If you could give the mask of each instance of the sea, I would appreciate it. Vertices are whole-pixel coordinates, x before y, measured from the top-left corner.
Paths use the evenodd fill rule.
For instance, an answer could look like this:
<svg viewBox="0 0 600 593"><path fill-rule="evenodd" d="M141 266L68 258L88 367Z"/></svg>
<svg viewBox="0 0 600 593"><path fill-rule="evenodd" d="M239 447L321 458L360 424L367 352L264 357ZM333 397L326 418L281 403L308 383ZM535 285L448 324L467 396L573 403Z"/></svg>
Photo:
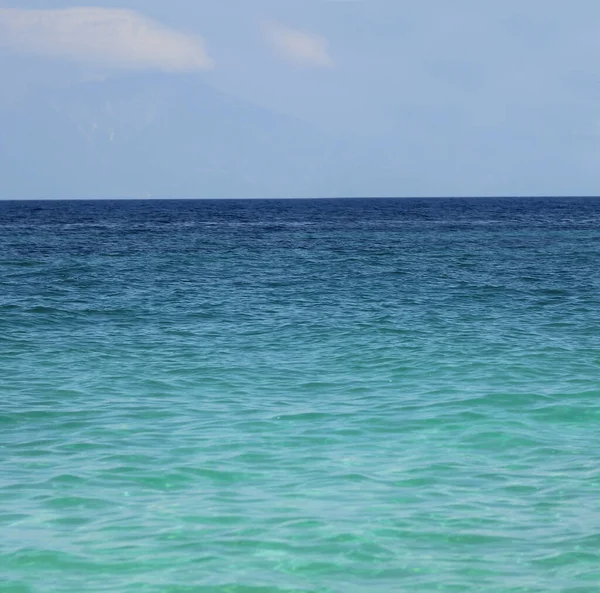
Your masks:
<svg viewBox="0 0 600 593"><path fill-rule="evenodd" d="M600 589L600 198L455 199L0 201L0 593L598 593Z"/></svg>

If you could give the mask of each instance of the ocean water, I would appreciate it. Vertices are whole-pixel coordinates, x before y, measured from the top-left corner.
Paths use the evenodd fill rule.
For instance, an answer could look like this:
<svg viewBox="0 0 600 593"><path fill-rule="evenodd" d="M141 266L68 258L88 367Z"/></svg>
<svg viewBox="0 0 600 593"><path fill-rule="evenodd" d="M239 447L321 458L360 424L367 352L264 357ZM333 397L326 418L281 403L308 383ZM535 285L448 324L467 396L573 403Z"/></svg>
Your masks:
<svg viewBox="0 0 600 593"><path fill-rule="evenodd" d="M479 592L597 593L600 589L600 199L427 200L0 202L0 592L72 593Z"/></svg>

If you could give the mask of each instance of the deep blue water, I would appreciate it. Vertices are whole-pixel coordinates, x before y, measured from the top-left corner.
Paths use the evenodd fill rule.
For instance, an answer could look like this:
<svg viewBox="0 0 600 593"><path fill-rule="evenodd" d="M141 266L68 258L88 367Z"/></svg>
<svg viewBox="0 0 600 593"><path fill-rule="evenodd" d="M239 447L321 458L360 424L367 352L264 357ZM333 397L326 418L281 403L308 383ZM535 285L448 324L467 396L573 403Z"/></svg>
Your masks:
<svg viewBox="0 0 600 593"><path fill-rule="evenodd" d="M1 593L168 592L484 592L595 593L600 590L600 199L517 199L0 202L0 589Z"/></svg>

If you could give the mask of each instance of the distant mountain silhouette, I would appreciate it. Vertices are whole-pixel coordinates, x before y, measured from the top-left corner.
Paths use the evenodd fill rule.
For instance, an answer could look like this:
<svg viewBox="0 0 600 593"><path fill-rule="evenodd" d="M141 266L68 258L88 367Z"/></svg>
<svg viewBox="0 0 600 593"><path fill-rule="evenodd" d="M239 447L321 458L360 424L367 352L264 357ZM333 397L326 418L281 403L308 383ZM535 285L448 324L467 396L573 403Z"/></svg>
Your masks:
<svg viewBox="0 0 600 593"><path fill-rule="evenodd" d="M196 197L321 195L324 187L332 196L338 192L339 180L356 170L355 162L360 162L346 141L287 115L281 115L220 92L207 85L196 75L150 75L140 74L107 79L31 96L18 107L0 111L0 156L4 178L0 182L0 197ZM330 170L334 157L337 164L335 171Z"/></svg>

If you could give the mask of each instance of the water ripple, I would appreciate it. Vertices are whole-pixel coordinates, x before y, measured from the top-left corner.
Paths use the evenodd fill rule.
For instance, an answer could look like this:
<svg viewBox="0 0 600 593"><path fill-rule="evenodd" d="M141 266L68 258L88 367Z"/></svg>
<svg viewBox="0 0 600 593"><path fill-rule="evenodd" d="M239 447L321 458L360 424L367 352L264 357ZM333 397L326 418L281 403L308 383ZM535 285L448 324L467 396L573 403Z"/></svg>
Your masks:
<svg viewBox="0 0 600 593"><path fill-rule="evenodd" d="M333 201L317 202L60 203L0 203L0 531L1 592L241 593L393 591L523 593L596 593L600 579L600 471L598 363L600 359L599 200Z"/></svg>

